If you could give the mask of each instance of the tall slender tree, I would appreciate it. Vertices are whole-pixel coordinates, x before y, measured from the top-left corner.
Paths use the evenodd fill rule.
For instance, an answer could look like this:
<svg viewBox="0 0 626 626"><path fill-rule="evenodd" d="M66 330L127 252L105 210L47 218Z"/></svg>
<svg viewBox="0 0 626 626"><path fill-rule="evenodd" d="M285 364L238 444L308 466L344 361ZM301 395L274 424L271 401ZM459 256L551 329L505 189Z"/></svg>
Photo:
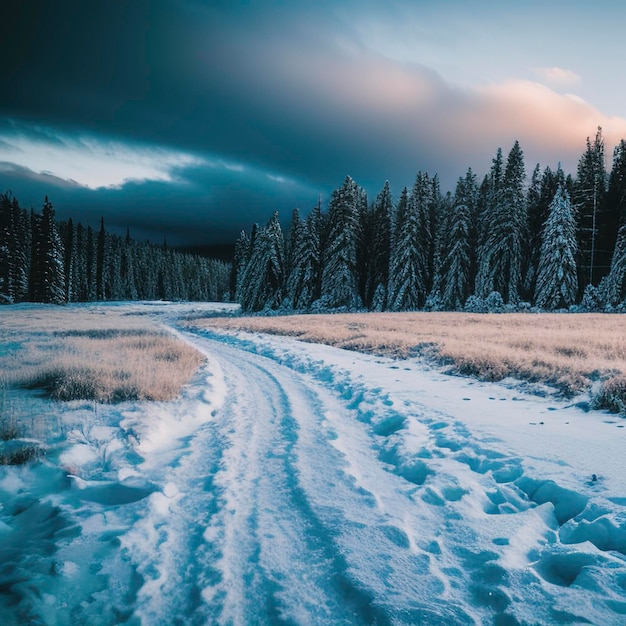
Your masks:
<svg viewBox="0 0 626 626"><path fill-rule="evenodd" d="M422 305L426 298L427 288L425 283L424 260L423 250L420 245L421 216L416 203L411 203L406 186L402 192L397 206L390 260L390 277L387 301L387 308L393 311L416 310Z"/></svg>
<svg viewBox="0 0 626 626"><path fill-rule="evenodd" d="M472 290L472 269L473 229L474 231L472 204L476 203L477 188L475 178L470 170L465 178L461 178L457 183L452 207L447 220L439 282L437 286L442 306L448 309L461 309Z"/></svg>
<svg viewBox="0 0 626 626"><path fill-rule="evenodd" d="M613 306L625 301L626 297L626 221L620 227L617 237L616 244L614 249L610 271L604 281L604 296L607 303Z"/></svg>
<svg viewBox="0 0 626 626"><path fill-rule="evenodd" d="M597 241L599 226L599 217L604 214L604 206L606 191L605 149L601 126L598 127L593 144L587 136L586 149L578 162L577 177L575 183L575 203L578 217L579 269L579 284L581 289L588 284L597 284L601 276L597 255Z"/></svg>
<svg viewBox="0 0 626 626"><path fill-rule="evenodd" d="M380 295L386 294L388 285L391 239L391 222L393 206L393 201L389 185L389 181L385 181L383 188L377 197L372 209L370 218L366 226L370 235L367 239L367 245L363 247L364 262L362 266L365 271L365 286L363 297L365 306L371 307L374 299L374 294L378 291Z"/></svg>
<svg viewBox="0 0 626 626"><path fill-rule="evenodd" d="M54 220L55 213L52 205L46 195L41 214L37 215L31 211L32 243L32 252L29 299L32 301L58 304L66 301L65 278L63 260L64 256L63 245Z"/></svg>
<svg viewBox="0 0 626 626"><path fill-rule="evenodd" d="M325 299L327 306L333 308L340 307L357 308L361 306L361 299L358 293L359 277L357 263L357 252L360 235L359 208L362 195L356 183L348 175L340 189L334 191L331 197L328 214L328 230L321 284L321 297Z"/></svg>
<svg viewBox="0 0 626 626"><path fill-rule="evenodd" d="M479 265L476 282L476 294L484 298L492 291L498 291L506 302L517 302L522 284L522 267L527 236L527 210L525 188L525 174L523 153L517 140L508 156L504 177L500 178L499 169L491 172L491 183L492 191L487 213L482 215L482 244L479 250ZM497 157L493 167L501 165Z"/></svg>
<svg viewBox="0 0 626 626"><path fill-rule="evenodd" d="M535 302L539 307L552 309L569 306L575 302L578 288L576 259L577 253L576 222L569 195L566 189L560 184L550 206L549 214L543 229L542 241L535 295Z"/></svg>
<svg viewBox="0 0 626 626"><path fill-rule="evenodd" d="M274 309L279 307L283 299L284 276L284 239L278 218L278 214L276 211L265 227L257 231L249 260L243 273L241 286L240 303L244 311L257 311L267 308Z"/></svg>
<svg viewBox="0 0 626 626"><path fill-rule="evenodd" d="M296 310L305 310L309 308L315 297L315 290L317 266L317 250L310 229L310 222L301 220L299 211L295 209L293 213L289 237L290 243L290 270L286 280L285 294L291 303L292 308Z"/></svg>

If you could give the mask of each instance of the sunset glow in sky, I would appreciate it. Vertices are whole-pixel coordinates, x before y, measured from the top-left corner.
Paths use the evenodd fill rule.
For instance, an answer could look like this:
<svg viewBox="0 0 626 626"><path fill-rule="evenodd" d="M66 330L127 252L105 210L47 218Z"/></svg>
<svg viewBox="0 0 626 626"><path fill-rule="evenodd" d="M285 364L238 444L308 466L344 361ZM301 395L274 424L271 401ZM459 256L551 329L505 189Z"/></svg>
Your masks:
<svg viewBox="0 0 626 626"><path fill-rule="evenodd" d="M95 224L102 214L108 226L160 241L165 234L174 245L230 242L254 221L265 222L276 208L285 220L296 205L306 213L321 195L323 202L348 173L374 197L388 178L397 198L404 185L411 186L419 169L439 174L444 192L470 167L482 177L499 146L506 154L517 138L524 150L528 175L537 162L574 173L587 137L603 126L609 169L613 147L626 135L626 87L622 78L626 10L620 2L550 2L440 1L342 2L174 0L94 3L77 0L55 3L14 0L4 20L11 25L0 44L3 61L0 103L0 190L11 189L23 205L39 207L47 193L60 216Z"/></svg>

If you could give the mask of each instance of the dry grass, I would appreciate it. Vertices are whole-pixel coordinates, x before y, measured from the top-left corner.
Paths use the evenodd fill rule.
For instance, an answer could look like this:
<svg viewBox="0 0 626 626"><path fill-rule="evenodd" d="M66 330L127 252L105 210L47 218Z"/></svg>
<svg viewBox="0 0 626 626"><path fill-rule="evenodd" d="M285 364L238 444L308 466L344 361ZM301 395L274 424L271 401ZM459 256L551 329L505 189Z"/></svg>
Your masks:
<svg viewBox="0 0 626 626"><path fill-rule="evenodd" d="M603 389L610 393L611 399L597 395L598 406L613 407L626 406L626 359L626 317L619 315L587 314L496 314L434 313L417 312L290 316L282 317L247 317L193 321L196 325L289 335L305 341L323 343L349 349L401 358L422 355L450 365L460 373L494 381L510 376L554 386L567 396L589 389L594 381L604 381Z"/></svg>
<svg viewBox="0 0 626 626"><path fill-rule="evenodd" d="M188 382L203 360L202 356L190 346L160 328L146 316L133 317L114 310L81 309L72 307L35 307L31 309L3 307L0 312L0 376L7 385L42 389L52 398L58 400L86 399L102 402L117 402L127 400L170 400L177 396L182 386Z"/></svg>

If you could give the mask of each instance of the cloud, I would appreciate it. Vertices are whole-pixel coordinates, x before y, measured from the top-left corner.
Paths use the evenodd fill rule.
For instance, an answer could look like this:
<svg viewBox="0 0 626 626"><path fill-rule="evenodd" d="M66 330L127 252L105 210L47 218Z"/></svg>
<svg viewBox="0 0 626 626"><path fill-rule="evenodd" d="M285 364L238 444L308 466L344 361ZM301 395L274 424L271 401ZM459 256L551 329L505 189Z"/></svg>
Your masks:
<svg viewBox="0 0 626 626"><path fill-rule="evenodd" d="M554 66L552 67L544 67L534 68L534 73L539 76L542 80L551 85L558 86L572 86L580 83L582 79L580 75L571 70Z"/></svg>
<svg viewBox="0 0 626 626"><path fill-rule="evenodd" d="M578 159L584 149L586 136L594 136L598 126L602 127L608 153L611 146L617 145L622 138L626 137L626 119L615 116L607 116L580 98L566 94L560 94L541 84L529 81L512 81L475 90L478 96L477 115L465 118L479 132L495 138L515 135L520 141L526 153L532 160L526 164L531 167L538 161L552 165L561 161L565 170L574 173Z"/></svg>
<svg viewBox="0 0 626 626"><path fill-rule="evenodd" d="M202 159L191 154L166 148L128 143L118 140L105 139L81 132L74 134L65 133L49 128L19 124L13 124L0 131L0 159L29 169L33 171L48 174L60 179L70 180L89 188L119 187L130 181L162 181L171 182L181 168L202 163Z"/></svg>
<svg viewBox="0 0 626 626"><path fill-rule="evenodd" d="M284 219L295 205L306 211L321 194L324 201L349 173L374 197L388 178L397 197L404 185L411 186L418 169L440 174L443 190L449 190L470 165L479 175L487 171L498 146L506 151L517 138L525 152L528 172L538 162L555 166L560 160L567 171L574 172L587 136L594 136L598 124L603 127L608 149L626 135L625 118L608 116L577 96L565 94L583 81L572 70L546 67L537 69L537 81L497 81L479 86L464 54L481 35L495 49L500 40L489 38L482 19L471 21L469 30L451 28L445 20L410 54L385 54L385 46L373 44L354 23L359 10L365 17L376 3L295 2L241 3L213 2L157 3L148 11L142 3L133 3L129 14L120 3L107 12L97 29L91 3L77 3L73 16L42 2L45 17L38 21L65 43L50 50L45 31L32 36L29 51L18 58L0 109L0 114L15 121L0 127L0 159L24 167L17 179L46 181L75 180L84 188L70 182L54 205L80 211L105 212L105 219L122 225L129 219L155 223L157 229L196 241L233 237L253 221L264 222L276 208ZM378 34L384 40L395 36L402 43L420 20L405 20L403 8L421 19L425 9L399 0L374 17L377 25L390 12L390 24ZM448 64L468 71L467 80L455 83L427 66L434 56L420 56L442 32L450 32ZM519 72L543 63L544 49L518 64ZM515 52L508 51L499 64L509 70ZM14 187L6 170L0 184ZM1 40L0 50L11 51L10 41ZM585 88L595 77L585 68ZM463 15L451 12L466 26ZM409 25L397 31L399 21Z"/></svg>

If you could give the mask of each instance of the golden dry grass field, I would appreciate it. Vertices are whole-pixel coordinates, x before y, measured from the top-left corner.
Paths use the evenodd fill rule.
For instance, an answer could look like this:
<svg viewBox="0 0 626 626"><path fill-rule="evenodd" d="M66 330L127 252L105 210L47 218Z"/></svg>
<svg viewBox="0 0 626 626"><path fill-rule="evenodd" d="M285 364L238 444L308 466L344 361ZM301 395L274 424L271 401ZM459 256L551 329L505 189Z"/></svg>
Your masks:
<svg viewBox="0 0 626 626"><path fill-rule="evenodd" d="M343 348L402 358L421 355L449 365L459 373L495 381L511 376L524 380L547 383L568 396L590 388L594 382L601 381L595 399L597 405L624 411L626 404L620 405L626 398L626 316L599 314L483 314L415 312L411 313L382 313L221 318L193 322L194 325L287 335L306 341L323 343Z"/></svg>
<svg viewBox="0 0 626 626"><path fill-rule="evenodd" d="M54 400L86 399L102 402L114 402L126 400L170 400L177 396L182 386L188 382L203 360L202 356L190 346L162 328L147 316L131 316L111 308L97 308L83 309L74 307L35 306L31 308L3 307L0 311L0 384L42 389Z"/></svg>

